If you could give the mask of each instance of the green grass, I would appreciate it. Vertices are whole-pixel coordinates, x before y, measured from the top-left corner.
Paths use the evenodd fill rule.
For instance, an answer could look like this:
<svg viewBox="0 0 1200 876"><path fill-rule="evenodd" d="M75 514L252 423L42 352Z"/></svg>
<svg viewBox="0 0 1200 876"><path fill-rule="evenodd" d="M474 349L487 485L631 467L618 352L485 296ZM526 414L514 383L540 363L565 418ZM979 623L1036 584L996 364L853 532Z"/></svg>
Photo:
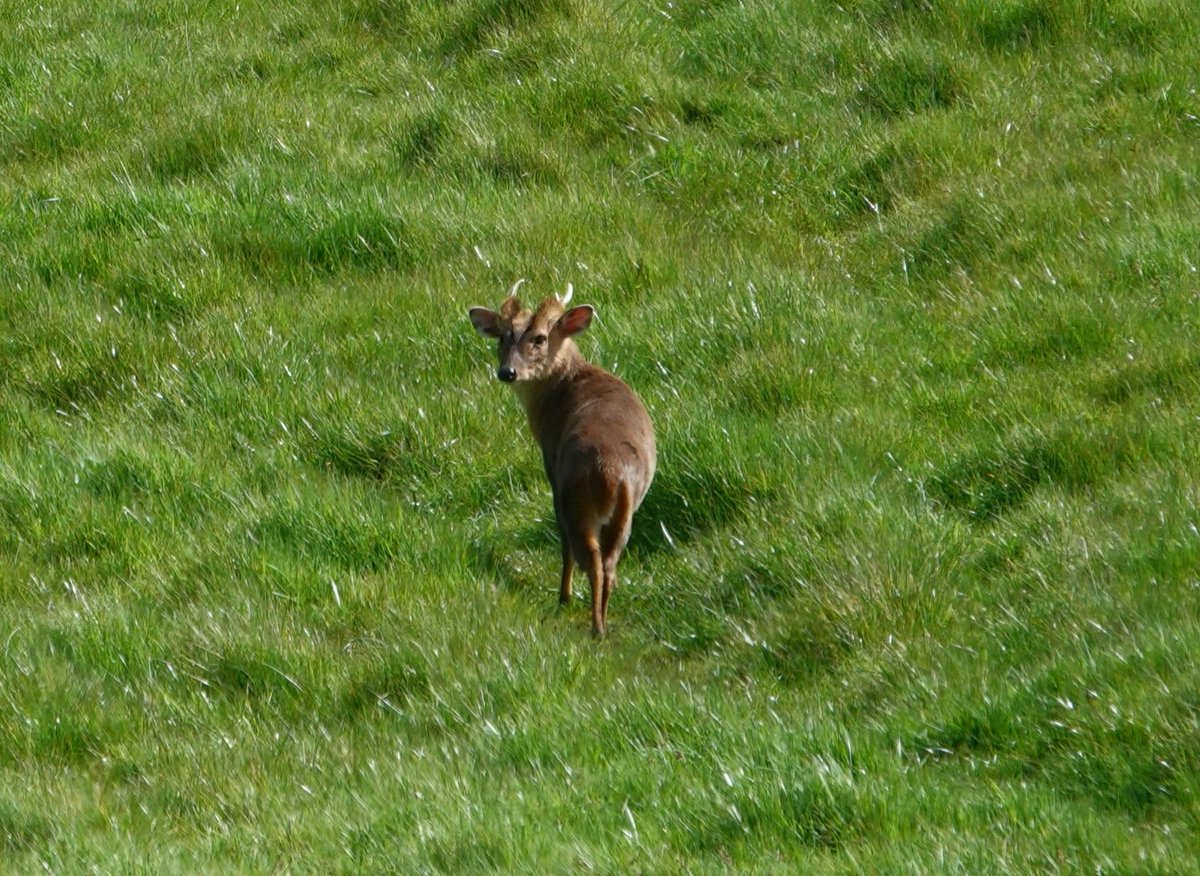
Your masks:
<svg viewBox="0 0 1200 876"><path fill-rule="evenodd" d="M1186 873L1200 860L1200 533L1200 354L1199 30L1189 4L1148 0L599 3L594 0L77 3L0 5L0 870L8 872ZM637 387L658 426L660 474L635 524L604 642L590 638L586 598L557 610L557 538L536 449L465 314L525 276L533 295L573 286L600 311L584 350Z"/></svg>

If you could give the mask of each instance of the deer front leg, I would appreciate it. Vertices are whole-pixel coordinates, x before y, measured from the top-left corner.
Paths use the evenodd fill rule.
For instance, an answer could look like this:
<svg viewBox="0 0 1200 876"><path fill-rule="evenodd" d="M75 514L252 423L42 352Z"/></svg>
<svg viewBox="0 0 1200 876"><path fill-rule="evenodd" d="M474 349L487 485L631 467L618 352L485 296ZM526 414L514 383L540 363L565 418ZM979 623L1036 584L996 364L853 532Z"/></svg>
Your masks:
<svg viewBox="0 0 1200 876"><path fill-rule="evenodd" d="M572 576L574 565L574 561L568 527L566 511L558 490L554 490L553 503L556 521L558 526L562 551L562 566L560 584L560 605L567 605L572 599Z"/></svg>
<svg viewBox="0 0 1200 876"><path fill-rule="evenodd" d="M562 540L562 566L559 605L566 605L572 600L572 578L574 561L569 542L563 533Z"/></svg>

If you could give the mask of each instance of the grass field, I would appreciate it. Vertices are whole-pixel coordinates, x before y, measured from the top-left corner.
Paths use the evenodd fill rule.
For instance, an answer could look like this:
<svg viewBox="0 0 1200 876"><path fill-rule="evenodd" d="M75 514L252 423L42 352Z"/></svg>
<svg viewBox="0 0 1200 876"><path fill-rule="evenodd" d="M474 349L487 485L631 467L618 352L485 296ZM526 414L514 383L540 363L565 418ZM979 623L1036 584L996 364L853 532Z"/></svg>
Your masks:
<svg viewBox="0 0 1200 876"><path fill-rule="evenodd" d="M1200 179L1200 23L1183 0L849 0L845 2L541 0L25 3L1 0L0 34L0 871L69 873L1192 873L1200 859ZM537 451L465 309L495 304L518 276L536 296L573 286L600 314L581 346L639 390L658 426L659 476L636 523L603 642L590 637L587 600L557 609L557 537Z"/></svg>

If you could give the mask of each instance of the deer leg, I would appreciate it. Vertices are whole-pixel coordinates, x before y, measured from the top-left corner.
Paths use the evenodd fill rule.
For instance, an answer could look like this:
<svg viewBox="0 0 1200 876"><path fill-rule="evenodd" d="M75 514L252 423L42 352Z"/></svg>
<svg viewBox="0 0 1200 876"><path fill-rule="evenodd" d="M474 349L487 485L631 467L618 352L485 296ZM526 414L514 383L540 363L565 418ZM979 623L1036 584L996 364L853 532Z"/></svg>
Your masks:
<svg viewBox="0 0 1200 876"><path fill-rule="evenodd" d="M616 502L611 520L601 530L601 549L603 556L603 591L601 601L601 619L606 628L608 602L616 583L616 568L623 549L627 542L630 534L633 509L630 494L627 486L622 484L617 491Z"/></svg>
<svg viewBox="0 0 1200 876"><path fill-rule="evenodd" d="M604 567L603 592L602 596L601 613L605 626L607 621L607 611L609 599L616 583L615 562L611 563L605 562Z"/></svg>
<svg viewBox="0 0 1200 876"><path fill-rule="evenodd" d="M565 533L562 533L562 566L559 605L566 605L572 600L572 577L574 565L574 560L569 541Z"/></svg>
<svg viewBox="0 0 1200 876"><path fill-rule="evenodd" d="M562 550L562 566L560 584L560 605L567 605L572 599L572 577L574 565L574 559L568 525L566 509L558 490L554 490L554 511L559 530Z"/></svg>
<svg viewBox="0 0 1200 876"><path fill-rule="evenodd" d="M588 566L588 576L591 587L593 632L596 636L604 636L606 631L604 612L604 574L602 558L598 542L594 536L589 536L586 541L589 561Z"/></svg>

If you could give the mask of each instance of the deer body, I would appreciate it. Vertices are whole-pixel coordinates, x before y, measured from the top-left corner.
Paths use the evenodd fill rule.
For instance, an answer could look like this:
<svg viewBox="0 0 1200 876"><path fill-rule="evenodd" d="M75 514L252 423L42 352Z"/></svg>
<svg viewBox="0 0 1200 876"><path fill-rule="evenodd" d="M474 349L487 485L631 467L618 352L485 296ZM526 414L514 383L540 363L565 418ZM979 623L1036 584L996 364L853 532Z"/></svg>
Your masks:
<svg viewBox="0 0 1200 876"><path fill-rule="evenodd" d="M514 385L542 454L545 471L550 484L562 547L561 604L571 601L574 564L586 570L591 588L593 631L600 636L606 632L607 605L615 584L617 563L630 535L633 515L648 491L657 464L653 427L643 404L625 382L583 359L571 338L589 325L594 311L586 305L565 311L562 302L550 298L533 313L523 310L512 293L498 314L482 308L471 309L471 319L480 334L500 340L499 378Z"/></svg>

